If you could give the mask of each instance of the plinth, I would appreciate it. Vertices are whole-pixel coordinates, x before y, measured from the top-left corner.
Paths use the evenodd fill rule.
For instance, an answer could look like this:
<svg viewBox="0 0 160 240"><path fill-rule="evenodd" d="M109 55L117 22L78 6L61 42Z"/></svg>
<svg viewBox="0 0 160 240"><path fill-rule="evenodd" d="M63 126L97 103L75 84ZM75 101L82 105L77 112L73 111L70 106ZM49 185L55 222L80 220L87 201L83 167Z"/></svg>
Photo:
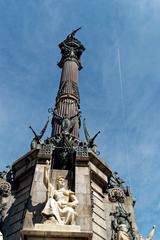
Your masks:
<svg viewBox="0 0 160 240"><path fill-rule="evenodd" d="M21 233L22 236L22 240L43 240L41 239L49 240L53 239L60 240L90 240L92 237L92 232L87 232L81 231L80 226L76 225L61 225L55 224L48 223L44 224L34 224L36 225L32 228L24 228Z"/></svg>

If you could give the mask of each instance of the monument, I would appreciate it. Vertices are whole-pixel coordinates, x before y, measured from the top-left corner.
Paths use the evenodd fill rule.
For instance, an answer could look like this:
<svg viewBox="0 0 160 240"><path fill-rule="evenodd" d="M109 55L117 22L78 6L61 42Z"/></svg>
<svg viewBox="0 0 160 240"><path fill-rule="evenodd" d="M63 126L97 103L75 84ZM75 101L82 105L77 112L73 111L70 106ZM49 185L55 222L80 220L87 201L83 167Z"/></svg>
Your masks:
<svg viewBox="0 0 160 240"><path fill-rule="evenodd" d="M138 231L133 209L135 202L128 187L126 187L123 180L115 173L111 169L107 164L101 160L96 148L95 140L99 132L92 137L89 135L84 119L83 126L86 142L82 141L79 137L79 132L81 124L80 107L80 101L78 83L78 75L82 67L80 58L85 49L83 45L75 36L79 28L68 35L64 41L59 44L62 56L58 66L62 69L60 83L56 99L55 107L48 110L52 115L52 129L51 136L44 140L42 138L49 122L48 120L39 135L30 127L34 135L31 145L31 150L19 159L15 161L10 169L0 174L0 230L5 240L38 240L42 239L71 240L86 240L90 239L97 240L134 240L142 239ZM152 239L155 231L155 226L147 239Z"/></svg>

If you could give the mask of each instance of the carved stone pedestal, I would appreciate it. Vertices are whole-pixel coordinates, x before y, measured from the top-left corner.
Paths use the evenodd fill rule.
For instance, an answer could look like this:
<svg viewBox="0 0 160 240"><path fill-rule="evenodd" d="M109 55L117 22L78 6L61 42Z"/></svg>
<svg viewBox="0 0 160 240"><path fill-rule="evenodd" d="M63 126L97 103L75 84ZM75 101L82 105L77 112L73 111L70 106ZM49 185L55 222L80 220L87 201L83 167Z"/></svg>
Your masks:
<svg viewBox="0 0 160 240"><path fill-rule="evenodd" d="M92 237L92 233L90 232L81 232L80 226L74 225L76 226L70 225L64 225L46 224L35 224L34 228L30 229L31 228L26 228L22 230L21 235L22 233L22 240L43 240L41 239L49 240L53 239L58 240L90 240Z"/></svg>

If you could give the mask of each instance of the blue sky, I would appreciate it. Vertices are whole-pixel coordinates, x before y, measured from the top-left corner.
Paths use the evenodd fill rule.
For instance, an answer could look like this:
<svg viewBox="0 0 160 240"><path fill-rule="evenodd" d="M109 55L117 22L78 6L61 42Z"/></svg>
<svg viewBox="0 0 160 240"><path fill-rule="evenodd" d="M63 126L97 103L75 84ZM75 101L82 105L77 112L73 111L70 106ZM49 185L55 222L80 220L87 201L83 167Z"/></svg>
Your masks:
<svg viewBox="0 0 160 240"><path fill-rule="evenodd" d="M160 20L160 0L94 0L90 1L72 0L0 0L0 113L0 168L3 169L28 151L32 135L28 127L30 124L37 132L43 126L48 116L47 109L54 105L60 77L60 70L56 65L60 58L60 52L57 46L72 30L80 26L83 28L76 36L82 41L86 48L82 58L83 69L80 73L80 88L82 117L86 117L88 127L92 135L101 129L101 133L97 138L98 149L101 153L101 158L107 162L113 170L118 171L121 176L131 188L133 193L137 200L135 211L139 230L145 237L153 224L157 224L156 240L160 239L160 190L159 186L160 178L159 170L160 166L159 156L160 140L160 70L159 66L160 60L160 30L159 26ZM118 64L118 47L120 52L122 78L120 79ZM51 129L48 129L46 137L50 135Z"/></svg>

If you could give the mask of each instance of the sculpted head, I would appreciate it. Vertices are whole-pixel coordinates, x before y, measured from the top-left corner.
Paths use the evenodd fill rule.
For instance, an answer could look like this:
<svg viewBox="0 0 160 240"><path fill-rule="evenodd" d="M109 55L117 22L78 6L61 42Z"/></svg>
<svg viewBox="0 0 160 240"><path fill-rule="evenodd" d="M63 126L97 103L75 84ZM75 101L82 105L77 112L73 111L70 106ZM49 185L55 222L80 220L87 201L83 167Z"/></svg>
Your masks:
<svg viewBox="0 0 160 240"><path fill-rule="evenodd" d="M64 177L60 176L58 176L56 180L57 188L58 189L63 188L65 185L65 181Z"/></svg>
<svg viewBox="0 0 160 240"><path fill-rule="evenodd" d="M119 226L119 230L124 232L128 232L128 228L127 228L126 224L120 224Z"/></svg>

